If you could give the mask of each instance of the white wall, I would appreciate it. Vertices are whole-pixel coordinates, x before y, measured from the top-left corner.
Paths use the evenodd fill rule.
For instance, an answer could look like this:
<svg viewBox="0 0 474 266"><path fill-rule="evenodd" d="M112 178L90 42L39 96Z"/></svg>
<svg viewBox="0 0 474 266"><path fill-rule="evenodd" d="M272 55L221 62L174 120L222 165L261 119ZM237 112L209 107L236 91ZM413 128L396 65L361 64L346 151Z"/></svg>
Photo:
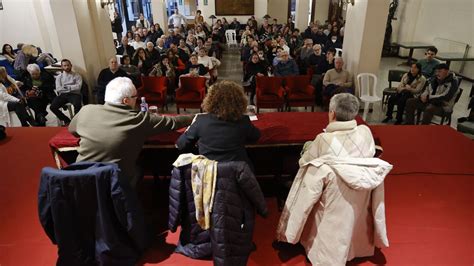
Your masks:
<svg viewBox="0 0 474 266"><path fill-rule="evenodd" d="M286 23L288 15L288 0L269 0L268 3L268 14L273 18L271 19L275 18L277 19L279 24ZM272 21L269 22L272 23Z"/></svg>
<svg viewBox="0 0 474 266"><path fill-rule="evenodd" d="M315 9L315 13L314 20L318 20L323 24L328 19L328 15L329 7L330 0L314 0L312 1L316 1Z"/></svg>
<svg viewBox="0 0 474 266"><path fill-rule="evenodd" d="M211 19L208 18L209 16L214 15L219 18L225 17L229 23L234 19L232 18L237 18L240 23L246 23L248 19L252 15L238 16L217 16L215 13L215 0L208 0L208 5L206 6L203 4L204 0L198 0L198 4L197 9L202 11L202 14L206 22L209 24L211 23ZM268 13L268 4L267 0L254 0L254 14L256 19L259 23L263 20L263 16Z"/></svg>
<svg viewBox="0 0 474 266"><path fill-rule="evenodd" d="M393 35L393 41L420 41L438 45L440 44L434 41L437 37L465 43L474 46L474 0L451 0L447 1L441 0L400 0L399 12L397 12L398 20L391 23L394 27ZM474 62L467 62L463 74L474 79ZM414 57L418 59L422 58L424 51L420 50L415 50ZM458 70L460 63L454 61L451 65L452 69ZM469 57L474 57L474 48L470 48ZM447 49L440 45L440 50ZM406 51L401 52L406 55Z"/></svg>
<svg viewBox="0 0 474 266"><path fill-rule="evenodd" d="M45 47L45 43L42 37L34 5L32 0L3 0L3 10L0 11L0 46L7 42L15 48L16 48L17 43L24 43L31 44L38 46L47 51L52 47Z"/></svg>
<svg viewBox="0 0 474 266"><path fill-rule="evenodd" d="M308 0L298 0L297 2L296 0L295 15L295 27L297 28L301 30L299 31L304 31L307 27L309 23L309 16L310 10L309 5L310 1Z"/></svg>

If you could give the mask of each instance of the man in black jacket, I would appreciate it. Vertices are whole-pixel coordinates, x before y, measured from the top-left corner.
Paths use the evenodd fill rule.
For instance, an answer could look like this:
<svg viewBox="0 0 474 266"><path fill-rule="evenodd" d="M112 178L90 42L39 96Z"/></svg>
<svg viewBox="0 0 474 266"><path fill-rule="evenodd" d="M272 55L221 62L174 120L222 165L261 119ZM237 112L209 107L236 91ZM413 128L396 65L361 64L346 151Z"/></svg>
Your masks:
<svg viewBox="0 0 474 266"><path fill-rule="evenodd" d="M124 36L122 39L122 45L116 48L116 54L119 55L128 55L131 57L133 57L135 51L133 47L128 43L128 37Z"/></svg>
<svg viewBox="0 0 474 266"><path fill-rule="evenodd" d="M423 116L421 124L425 125L430 124L434 114L452 111L453 106L456 93L458 90L458 81L454 76L454 74L449 72L449 67L444 63L436 66L435 75L429 82L428 86L422 94L417 98L408 99L406 106L406 124L414 124L414 116L416 110L423 111Z"/></svg>
<svg viewBox="0 0 474 266"><path fill-rule="evenodd" d="M109 82L117 77L129 77L125 71L119 68L119 65L116 57L114 56L109 59L109 67L102 70L99 74L97 82L96 90L97 102L100 104L104 104L105 90L106 87Z"/></svg>
<svg viewBox="0 0 474 266"><path fill-rule="evenodd" d="M35 119L39 127L40 126L45 126L47 113L46 109L48 104L52 103L56 96L55 92L55 80L53 76L46 71L41 71L39 66L36 64L30 64L27 66L27 70L21 79L23 84L20 88L27 99L28 106L34 110L35 114Z"/></svg>

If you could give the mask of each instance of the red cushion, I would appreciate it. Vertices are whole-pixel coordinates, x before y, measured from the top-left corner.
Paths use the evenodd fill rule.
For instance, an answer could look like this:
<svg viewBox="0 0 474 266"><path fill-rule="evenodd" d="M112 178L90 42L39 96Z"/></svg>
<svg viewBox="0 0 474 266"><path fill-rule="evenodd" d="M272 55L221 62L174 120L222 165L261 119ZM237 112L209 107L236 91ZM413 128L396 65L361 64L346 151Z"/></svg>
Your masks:
<svg viewBox="0 0 474 266"><path fill-rule="evenodd" d="M183 92L177 92L176 97L176 101L189 102L195 102L202 101L201 95L199 91L185 91Z"/></svg>
<svg viewBox="0 0 474 266"><path fill-rule="evenodd" d="M309 100L314 98L314 96L313 95L309 95L303 92L294 92L288 95L288 97L289 100Z"/></svg>

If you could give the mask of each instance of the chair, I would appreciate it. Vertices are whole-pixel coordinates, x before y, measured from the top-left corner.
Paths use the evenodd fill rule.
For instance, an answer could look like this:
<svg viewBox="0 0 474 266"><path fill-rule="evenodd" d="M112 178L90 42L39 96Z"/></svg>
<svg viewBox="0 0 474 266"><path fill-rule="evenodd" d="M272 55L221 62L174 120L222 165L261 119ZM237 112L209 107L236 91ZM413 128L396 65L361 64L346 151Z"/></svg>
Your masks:
<svg viewBox="0 0 474 266"><path fill-rule="evenodd" d="M310 84L311 80L311 75L300 75L298 76L291 76L285 77L285 89L287 97L287 111L291 111L290 107L304 107L311 106L311 111L314 112L315 100L315 88Z"/></svg>
<svg viewBox="0 0 474 266"><path fill-rule="evenodd" d="M459 88L455 97L455 100L453 104L450 108L449 112L444 111L438 112L433 115L438 116L442 117L441 118L440 124L438 124L432 121L431 123L433 124L442 125L444 124L444 120L447 119L447 125L451 125L451 117L454 109L454 105L458 102L462 94L463 90L463 89L459 87L464 77L456 76L454 78L457 82L457 87ZM418 110L416 114L416 124L419 124L420 120L423 110Z"/></svg>
<svg viewBox="0 0 474 266"><path fill-rule="evenodd" d="M396 87L392 86L392 82L401 82L401 80L406 71L400 70L389 70L388 74L388 78L389 86L383 90L382 101L382 107L383 109L384 105L388 104L388 100L390 96L396 94L397 92Z"/></svg>
<svg viewBox="0 0 474 266"><path fill-rule="evenodd" d="M235 30L229 29L230 30L226 30L225 33L226 41L229 48L232 46L234 46L238 47L238 44L236 38L237 35Z"/></svg>
<svg viewBox="0 0 474 266"><path fill-rule="evenodd" d="M149 239L145 224L145 218L140 206L136 193L132 189L129 183L119 181L120 170L116 164L110 163L101 163L83 162L71 165L62 170L49 167L43 168L41 175L38 196L39 219L46 234L58 248L58 257L56 265L134 265L148 245Z"/></svg>
<svg viewBox="0 0 474 266"><path fill-rule="evenodd" d="M366 104L364 106L363 120L365 121L367 120L367 116L369 109L369 104L378 102L382 100L377 94L376 90L377 86L377 78L375 74L369 73L361 73L357 75L357 83L359 87L360 93L359 99Z"/></svg>
<svg viewBox="0 0 474 266"><path fill-rule="evenodd" d="M167 83L168 79L164 76L156 77L142 76L142 88L138 94L139 97L145 97L147 102L150 106L155 105L162 108L168 110L166 101L167 97Z"/></svg>
<svg viewBox="0 0 474 266"><path fill-rule="evenodd" d="M248 256L252 247L252 230L246 228L253 228L256 214L265 215L267 211L264 198L257 181L246 162L245 161L218 162L217 167L217 175L215 183L213 207L211 215L211 224L209 229L205 231L201 228L196 220L196 210L191 180L191 164L186 165L173 169L170 182L168 226L171 232L175 232L181 225L180 235L176 250L183 255L193 258L203 258L213 254L214 265L247 265Z"/></svg>
<svg viewBox="0 0 474 266"><path fill-rule="evenodd" d="M176 104L177 112L179 115L179 109L183 107L186 111L186 108L198 108L202 112L201 104L205 96L206 90L206 77L180 77L180 87L176 91L176 96L175 100Z"/></svg>
<svg viewBox="0 0 474 266"><path fill-rule="evenodd" d="M260 108L275 108L282 111L284 106L285 101L284 94L285 96L284 89L282 86L282 82L283 78L279 77L256 76L256 94L257 114Z"/></svg>
<svg viewBox="0 0 474 266"><path fill-rule="evenodd" d="M432 124L441 125L443 125L445 120L447 120L447 124L445 125L451 125L452 115L452 114L454 110L454 106L459 100L462 94L463 90L464 89L460 88L459 89L455 97L455 102L454 100L453 106L450 107L450 111L445 111L443 110L439 112L435 112L434 115L437 116L441 117L441 120L439 124L435 123L436 122L431 121ZM416 124L419 124L422 113L422 111L418 111L416 117Z"/></svg>

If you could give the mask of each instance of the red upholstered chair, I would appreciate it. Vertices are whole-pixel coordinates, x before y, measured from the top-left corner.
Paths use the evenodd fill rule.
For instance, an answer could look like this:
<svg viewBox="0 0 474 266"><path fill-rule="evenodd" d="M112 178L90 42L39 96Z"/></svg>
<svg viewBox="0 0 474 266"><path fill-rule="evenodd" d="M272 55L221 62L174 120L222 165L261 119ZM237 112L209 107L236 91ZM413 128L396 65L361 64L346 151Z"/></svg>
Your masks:
<svg viewBox="0 0 474 266"><path fill-rule="evenodd" d="M284 88L282 86L282 82L283 78L279 77L256 76L256 94L257 114L260 108L275 108L282 111L284 106L285 100L284 96L285 94Z"/></svg>
<svg viewBox="0 0 474 266"><path fill-rule="evenodd" d="M137 89L138 95L140 97L145 97L147 102L151 106L155 105L159 107L166 108L168 110L166 101L167 95L167 77L156 77L142 76L142 87Z"/></svg>
<svg viewBox="0 0 474 266"><path fill-rule="evenodd" d="M180 108L199 108L202 113L201 104L205 96L206 90L206 77L180 77L180 87L176 91L176 96L175 100L178 114Z"/></svg>
<svg viewBox="0 0 474 266"><path fill-rule="evenodd" d="M311 76L307 75L300 75L298 76L289 76L285 77L285 89L287 97L287 109L289 112L291 107L304 107L311 106L311 111L314 112L315 100L315 88L311 84Z"/></svg>

